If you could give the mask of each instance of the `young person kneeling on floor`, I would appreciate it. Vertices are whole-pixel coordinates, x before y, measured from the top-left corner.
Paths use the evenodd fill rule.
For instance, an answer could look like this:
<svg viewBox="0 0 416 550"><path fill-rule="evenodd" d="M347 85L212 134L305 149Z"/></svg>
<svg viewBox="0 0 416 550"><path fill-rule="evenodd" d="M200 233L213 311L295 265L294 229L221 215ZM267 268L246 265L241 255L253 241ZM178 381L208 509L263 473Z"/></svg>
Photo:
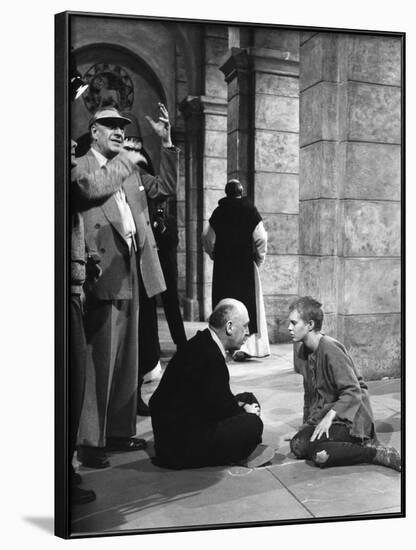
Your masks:
<svg viewBox="0 0 416 550"><path fill-rule="evenodd" d="M295 371L302 374L304 383L304 411L303 424L290 442L291 450L297 458L310 460L321 467L352 465L363 463L371 463L384 466L401 471L401 457L396 449L381 445L376 438L373 415L367 386L344 347L340 342L322 333L321 329L324 315L321 304L311 297L307 296L294 301L289 308L289 331L296 346L294 359Z"/></svg>

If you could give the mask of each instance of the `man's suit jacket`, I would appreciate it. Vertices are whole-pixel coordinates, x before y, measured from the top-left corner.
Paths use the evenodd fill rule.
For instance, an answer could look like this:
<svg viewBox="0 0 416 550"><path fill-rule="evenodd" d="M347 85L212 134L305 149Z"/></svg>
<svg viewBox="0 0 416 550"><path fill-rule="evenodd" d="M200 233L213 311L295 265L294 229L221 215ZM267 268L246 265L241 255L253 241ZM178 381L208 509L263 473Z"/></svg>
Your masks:
<svg viewBox="0 0 416 550"><path fill-rule="evenodd" d="M230 388L229 381L229 372L224 358L217 344L213 339L208 329L199 332L184 345L173 357L166 368L158 387L152 396L149 403L155 435L166 439L175 438L178 432L185 433L187 429L203 428L226 418L237 415L242 412Z"/></svg>
<svg viewBox="0 0 416 550"><path fill-rule="evenodd" d="M99 256L102 275L88 290L98 299L107 300L132 299L132 279L130 265L130 251L124 233L120 213L113 193L104 202L94 203L87 192L92 180L105 177L107 170L106 166L101 168L91 149L87 154L77 160L77 166L72 179L81 197L88 201L83 211L85 241L88 252ZM141 273L146 292L149 297L164 291L166 287L157 252L157 248L150 223L146 194L153 198L175 194L177 184L178 150L162 150L161 163L161 176L140 175L138 167L131 167L122 184L136 227L136 237Z"/></svg>

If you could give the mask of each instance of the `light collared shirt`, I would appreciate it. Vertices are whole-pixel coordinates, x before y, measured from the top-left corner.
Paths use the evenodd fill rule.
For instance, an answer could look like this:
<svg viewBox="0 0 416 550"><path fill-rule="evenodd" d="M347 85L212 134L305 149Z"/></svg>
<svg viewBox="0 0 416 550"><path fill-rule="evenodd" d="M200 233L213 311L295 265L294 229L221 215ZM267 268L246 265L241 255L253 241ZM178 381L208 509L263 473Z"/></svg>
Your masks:
<svg viewBox="0 0 416 550"><path fill-rule="evenodd" d="M221 341L215 332L211 327L208 327L208 331L209 330L214 341L218 346L225 360L226 356L226 351Z"/></svg>
<svg viewBox="0 0 416 550"><path fill-rule="evenodd" d="M132 245L137 252L135 239L136 229L134 219L127 201L125 193L122 186L114 195L120 214L123 228L123 230L130 252L132 247ZM91 149L101 168L107 164L108 159L95 149L91 147Z"/></svg>

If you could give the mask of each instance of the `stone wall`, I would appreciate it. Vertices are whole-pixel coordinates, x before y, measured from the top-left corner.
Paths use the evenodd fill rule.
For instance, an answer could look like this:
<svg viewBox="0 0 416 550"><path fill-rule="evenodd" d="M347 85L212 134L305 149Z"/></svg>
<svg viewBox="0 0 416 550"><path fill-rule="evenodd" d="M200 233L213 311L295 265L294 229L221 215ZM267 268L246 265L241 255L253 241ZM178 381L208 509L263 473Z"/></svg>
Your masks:
<svg viewBox="0 0 416 550"><path fill-rule="evenodd" d="M367 379L400 374L400 250L401 108L400 39L348 34L306 33L302 35L300 63L300 191L299 227L300 231L300 268L299 295L312 294L323 302L326 315L325 329L342 340Z"/></svg>
<svg viewBox="0 0 416 550"><path fill-rule="evenodd" d="M228 48L228 30L226 26L214 25L206 25L204 35L204 52L205 56L204 75L204 94L201 98L203 111L203 130L204 134L203 155L203 183L202 196L203 206L202 210L203 222L201 229L205 228L212 213L218 204L218 200L224 196L224 190L227 178L227 87L219 67L221 60ZM211 295L213 263L208 256L201 251L201 258L203 277L200 290L201 304L201 320L206 320L212 309L212 302Z"/></svg>
<svg viewBox="0 0 416 550"><path fill-rule="evenodd" d="M262 216L269 240L267 258L260 271L270 342L287 341L287 314L288 305L298 293L298 232L299 112L298 66L299 56L299 37L298 32L256 28L252 33L232 31L230 35L231 48L228 57L221 68L228 84L228 177L238 177Z"/></svg>
<svg viewBox="0 0 416 550"><path fill-rule="evenodd" d="M261 269L261 276L270 342L288 341L287 323L288 305L297 296L299 263L298 253L299 239L298 221L299 205L299 94L298 66L299 56L299 34L294 31L284 31L273 29L256 29L253 48L255 85L254 150L254 201L263 218L268 235L268 253L264 264Z"/></svg>

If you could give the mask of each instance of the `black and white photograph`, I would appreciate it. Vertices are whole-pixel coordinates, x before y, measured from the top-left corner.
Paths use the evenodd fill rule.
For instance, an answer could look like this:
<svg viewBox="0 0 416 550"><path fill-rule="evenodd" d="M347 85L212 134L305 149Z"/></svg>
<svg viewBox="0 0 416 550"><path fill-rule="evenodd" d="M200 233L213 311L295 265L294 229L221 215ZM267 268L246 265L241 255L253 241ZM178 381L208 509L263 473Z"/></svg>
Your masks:
<svg viewBox="0 0 416 550"><path fill-rule="evenodd" d="M344 5L336 18L325 3L303 12L303 5L263 8L261 0L258 9L234 6L145 6L123 2L60 3L43 9L28 9L18 26L18 14L9 15L21 37L15 64L24 79L5 85L16 107L13 140L15 160L9 160L5 181L16 181L18 171L32 170L21 217L9 202L4 215L8 239L19 259L11 274L10 306L5 331L6 366L16 380L7 383L4 405L6 460L14 469L6 478L6 548L24 540L48 549L62 543L95 546L150 544L175 548L283 545L302 549L305 544L389 548L407 534L412 508L411 435L412 373L406 367L412 324L410 263L412 195L407 170L411 140L411 34L406 10L389 18L386 2L374 13L354 2L355 16ZM25 155L27 115L35 115L35 132Z"/></svg>
<svg viewBox="0 0 416 550"><path fill-rule="evenodd" d="M67 370L62 371L59 350L57 371L66 373L63 399L57 379L57 418L68 416L61 447L69 456L56 465L57 511L62 492L69 500L57 517L57 534L75 536L316 521L320 519L398 517L404 514L402 455L402 307L401 232L404 34L211 21L160 19L76 12L56 15L57 129L68 117L69 136L55 136L65 144L63 162L57 150L57 198L69 212L69 250L57 243L57 269L62 258L70 293L62 292L67 311ZM61 106L58 86L67 66L68 105ZM65 202L58 193L66 180Z"/></svg>

